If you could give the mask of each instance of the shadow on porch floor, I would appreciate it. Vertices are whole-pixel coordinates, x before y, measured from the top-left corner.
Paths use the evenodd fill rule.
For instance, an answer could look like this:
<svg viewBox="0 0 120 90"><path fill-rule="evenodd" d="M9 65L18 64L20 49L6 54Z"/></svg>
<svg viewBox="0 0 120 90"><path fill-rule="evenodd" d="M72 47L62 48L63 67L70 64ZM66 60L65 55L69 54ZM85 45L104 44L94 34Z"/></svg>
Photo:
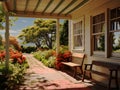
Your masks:
<svg viewBox="0 0 120 90"><path fill-rule="evenodd" d="M107 86L104 85L103 83L92 81L91 80L87 79L84 80L84 82L83 82L85 84L87 85L87 87L89 87L91 90L109 90L107 89ZM62 70L62 72L63 72L69 75L69 76L71 76L72 78L75 78L78 82L82 82L82 77L81 74L78 73L76 77L73 77L73 71L70 68L69 69L68 68L66 70ZM112 88L110 90L118 90L118 89L115 88ZM68 70L67 70L68 69ZM69 71L68 70L69 70ZM120 89L119 90L120 90Z"/></svg>

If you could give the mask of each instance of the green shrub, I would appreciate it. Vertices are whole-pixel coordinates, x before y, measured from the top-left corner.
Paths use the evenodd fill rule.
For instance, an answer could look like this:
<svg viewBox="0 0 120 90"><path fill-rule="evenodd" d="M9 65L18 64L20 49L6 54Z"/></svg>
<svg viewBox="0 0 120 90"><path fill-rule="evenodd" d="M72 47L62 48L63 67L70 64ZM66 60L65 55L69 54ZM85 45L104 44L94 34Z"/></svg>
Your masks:
<svg viewBox="0 0 120 90"><path fill-rule="evenodd" d="M33 53L34 57L42 62L45 66L53 68L57 67L54 65L56 65L55 63L56 61L55 50L41 50L43 51L40 50L38 51ZM68 46L62 46L64 45L60 46L60 49L59 54L64 54L67 50L68 52Z"/></svg>
<svg viewBox="0 0 120 90"><path fill-rule="evenodd" d="M5 49L3 45L0 45L0 50L4 50Z"/></svg>
<svg viewBox="0 0 120 90"><path fill-rule="evenodd" d="M0 75L0 83L1 81L0 86L0 90L13 90L15 86L21 84L19 83L23 82L23 77L25 73L26 68L28 68L28 66L27 62L25 62L22 64L17 64L19 63L13 64L10 62L9 64L9 68L6 74L5 63L6 62L4 62L0 64L0 71L2 75Z"/></svg>
<svg viewBox="0 0 120 90"><path fill-rule="evenodd" d="M36 51L38 52L34 52L33 55L35 58L41 61L43 57L44 58L45 57L41 55L42 51Z"/></svg>
<svg viewBox="0 0 120 90"><path fill-rule="evenodd" d="M56 57L55 56L51 56L50 58L49 56L48 63L48 67L54 68L55 66Z"/></svg>
<svg viewBox="0 0 120 90"><path fill-rule="evenodd" d="M45 66L53 68L55 64L54 65L56 57L54 56L53 55L53 50L45 50L43 51L38 51L33 53L34 57L42 62Z"/></svg>

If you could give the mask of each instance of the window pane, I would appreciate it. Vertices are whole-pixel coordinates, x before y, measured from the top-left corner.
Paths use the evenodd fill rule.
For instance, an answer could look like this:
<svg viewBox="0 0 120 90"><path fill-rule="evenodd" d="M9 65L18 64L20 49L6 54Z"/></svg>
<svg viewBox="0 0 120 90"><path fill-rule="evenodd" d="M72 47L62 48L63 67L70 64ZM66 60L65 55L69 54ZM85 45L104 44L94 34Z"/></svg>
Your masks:
<svg viewBox="0 0 120 90"><path fill-rule="evenodd" d="M105 24L103 23L96 25L93 26L93 33L105 32Z"/></svg>
<svg viewBox="0 0 120 90"><path fill-rule="evenodd" d="M110 29L111 31L116 30L120 30L120 19L116 19L118 20L113 20L110 22L111 26L110 24Z"/></svg>
<svg viewBox="0 0 120 90"><path fill-rule="evenodd" d="M117 17L120 17L120 7L118 8L117 9Z"/></svg>
<svg viewBox="0 0 120 90"><path fill-rule="evenodd" d="M105 42L104 38L105 38L103 33L105 32L105 21L104 23L105 19L105 13L102 13L93 17L93 45L94 51L105 51Z"/></svg>
<svg viewBox="0 0 120 90"><path fill-rule="evenodd" d="M100 35L95 35L94 38L94 51L104 51L105 49L105 42L103 41L105 41L104 38L105 38L104 35L104 34Z"/></svg>
<svg viewBox="0 0 120 90"><path fill-rule="evenodd" d="M120 30L120 7L113 9L110 11L110 31Z"/></svg>
<svg viewBox="0 0 120 90"><path fill-rule="evenodd" d="M113 35L113 47L112 48L113 52L118 53L120 53L120 32L114 32Z"/></svg>
<svg viewBox="0 0 120 90"><path fill-rule="evenodd" d="M117 20L117 30L120 30L120 18L118 19Z"/></svg>
<svg viewBox="0 0 120 90"><path fill-rule="evenodd" d="M110 27L111 32L112 30L116 30L116 25L117 27L116 23L117 25L116 20L113 20L109 23L111 24Z"/></svg>
<svg viewBox="0 0 120 90"><path fill-rule="evenodd" d="M103 13L101 14L100 14L96 16L93 17L93 24L98 23L105 21L105 14Z"/></svg>
<svg viewBox="0 0 120 90"><path fill-rule="evenodd" d="M115 9L112 9L110 13L110 17L111 19L116 18L116 13L117 15L116 11L116 7Z"/></svg>
<svg viewBox="0 0 120 90"><path fill-rule="evenodd" d="M82 35L77 35L79 36L74 37L74 43L75 47L79 47L82 46Z"/></svg>
<svg viewBox="0 0 120 90"><path fill-rule="evenodd" d="M101 32L101 28L99 24L94 26L93 27L93 33L96 33Z"/></svg>
<svg viewBox="0 0 120 90"><path fill-rule="evenodd" d="M82 21L79 22L74 24L74 48L77 48L82 47L82 38L83 40L82 35L83 35L82 32L83 34L82 29L83 31L82 26Z"/></svg>

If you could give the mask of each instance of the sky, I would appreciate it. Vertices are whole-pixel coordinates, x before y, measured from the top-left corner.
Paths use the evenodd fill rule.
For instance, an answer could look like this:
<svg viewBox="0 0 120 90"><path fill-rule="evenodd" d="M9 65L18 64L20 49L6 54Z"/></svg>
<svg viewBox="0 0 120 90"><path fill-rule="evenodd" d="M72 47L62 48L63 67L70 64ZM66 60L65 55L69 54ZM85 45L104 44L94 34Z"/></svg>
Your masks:
<svg viewBox="0 0 120 90"><path fill-rule="evenodd" d="M14 36L17 37L21 31L23 29L29 26L33 25L33 23L35 19L36 18L25 18L19 17L17 21L15 21L13 26L10 26L10 36ZM5 30L4 32L4 30L0 30L0 34L4 37Z"/></svg>
<svg viewBox="0 0 120 90"><path fill-rule="evenodd" d="M23 29L29 26L33 25L34 21L36 18L27 18L19 17L17 21L15 21L13 26L10 27L10 36L13 36L17 37L21 31ZM5 30L0 30L0 34L4 37ZM60 20L60 23L63 23L63 20Z"/></svg>

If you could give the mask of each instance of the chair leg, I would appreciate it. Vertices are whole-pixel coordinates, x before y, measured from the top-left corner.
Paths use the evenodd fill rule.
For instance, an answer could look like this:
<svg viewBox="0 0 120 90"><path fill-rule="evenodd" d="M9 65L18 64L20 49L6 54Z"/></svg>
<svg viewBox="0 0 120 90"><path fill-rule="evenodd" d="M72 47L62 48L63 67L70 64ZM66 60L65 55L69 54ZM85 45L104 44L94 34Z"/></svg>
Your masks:
<svg viewBox="0 0 120 90"><path fill-rule="evenodd" d="M92 75L90 71L89 73L90 77L90 79L92 79Z"/></svg>
<svg viewBox="0 0 120 90"><path fill-rule="evenodd" d="M119 86L118 79L118 72L119 71L115 70L115 78L116 86L117 90L119 90Z"/></svg>
<svg viewBox="0 0 120 90"><path fill-rule="evenodd" d="M82 82L84 82L85 74L86 76L86 71L83 72Z"/></svg>
<svg viewBox="0 0 120 90"><path fill-rule="evenodd" d="M82 76L83 72L81 65L79 68L80 68L81 74Z"/></svg>
<svg viewBox="0 0 120 90"><path fill-rule="evenodd" d="M76 77L77 71L77 67L74 67L74 72L73 77Z"/></svg>
<svg viewBox="0 0 120 90"><path fill-rule="evenodd" d="M110 90L111 86L112 76L113 71L111 70L110 69L110 73L108 86L108 90Z"/></svg>
<svg viewBox="0 0 120 90"><path fill-rule="evenodd" d="M64 70L64 66L63 63L61 68L60 68L62 72Z"/></svg>

